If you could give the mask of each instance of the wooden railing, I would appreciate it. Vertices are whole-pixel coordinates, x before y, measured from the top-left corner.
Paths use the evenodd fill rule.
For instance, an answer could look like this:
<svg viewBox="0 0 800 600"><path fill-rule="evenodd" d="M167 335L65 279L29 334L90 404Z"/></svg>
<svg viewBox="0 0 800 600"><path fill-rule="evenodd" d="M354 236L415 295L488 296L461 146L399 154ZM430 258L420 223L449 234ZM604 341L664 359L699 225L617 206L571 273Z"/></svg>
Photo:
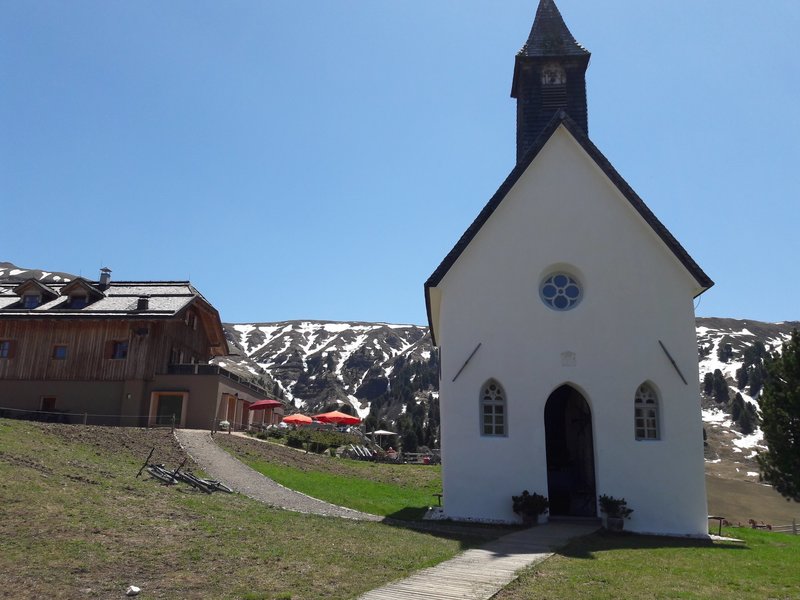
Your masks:
<svg viewBox="0 0 800 600"><path fill-rule="evenodd" d="M170 364L168 367L168 374L175 375L220 375L238 383L250 389L260 395L267 396L267 391L261 387L242 377L218 365L199 363L182 363L180 364Z"/></svg>
<svg viewBox="0 0 800 600"><path fill-rule="evenodd" d="M797 523L797 519L793 519L792 523L788 525L784 525L772 526L772 531L776 532L789 533L794 535L798 535L800 528Z"/></svg>

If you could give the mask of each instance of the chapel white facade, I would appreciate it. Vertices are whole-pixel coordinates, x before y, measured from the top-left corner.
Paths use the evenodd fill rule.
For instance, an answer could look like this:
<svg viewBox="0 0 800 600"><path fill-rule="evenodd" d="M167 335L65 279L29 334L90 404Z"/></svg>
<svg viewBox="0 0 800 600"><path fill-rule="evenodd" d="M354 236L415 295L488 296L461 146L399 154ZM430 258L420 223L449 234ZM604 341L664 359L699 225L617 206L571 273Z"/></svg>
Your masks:
<svg viewBox="0 0 800 600"><path fill-rule="evenodd" d="M444 513L453 519L516 522L510 497L526 489L549 497L551 517L600 517L597 498L602 494L625 498L634 511L624 527L632 531L699 536L708 533L697 349L694 321L694 298L714 284L588 139L584 75L590 54L573 39L552 0L541 0L529 40L516 57L512 95L518 99L518 165L424 286L432 336L441 353L440 399Z"/></svg>

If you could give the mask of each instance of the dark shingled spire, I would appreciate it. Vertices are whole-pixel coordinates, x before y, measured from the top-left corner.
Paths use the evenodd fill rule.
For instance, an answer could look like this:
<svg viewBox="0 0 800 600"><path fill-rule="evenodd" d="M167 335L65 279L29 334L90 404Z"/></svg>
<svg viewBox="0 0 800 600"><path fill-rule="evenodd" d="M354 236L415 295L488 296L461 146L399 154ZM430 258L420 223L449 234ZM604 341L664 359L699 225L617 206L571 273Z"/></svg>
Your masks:
<svg viewBox="0 0 800 600"><path fill-rule="evenodd" d="M542 0L539 5L528 40L519 52L520 56L534 57L573 56L590 55L588 51L576 41L567 27L555 3L551 0Z"/></svg>
<svg viewBox="0 0 800 600"><path fill-rule="evenodd" d="M578 43L570 32L553 0L540 0L528 40L516 56L511 96L517 99L517 161L521 160L557 111L564 111L588 134L588 122L585 76L591 53Z"/></svg>

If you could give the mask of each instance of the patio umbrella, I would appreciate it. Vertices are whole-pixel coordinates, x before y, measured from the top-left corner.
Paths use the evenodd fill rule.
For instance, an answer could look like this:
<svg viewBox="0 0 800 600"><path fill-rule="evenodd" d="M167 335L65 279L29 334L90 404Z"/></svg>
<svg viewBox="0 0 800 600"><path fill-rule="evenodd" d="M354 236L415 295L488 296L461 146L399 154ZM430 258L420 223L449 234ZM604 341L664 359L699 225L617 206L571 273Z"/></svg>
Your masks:
<svg viewBox="0 0 800 600"><path fill-rule="evenodd" d="M394 436L398 435L398 433L385 430L376 430L369 434L378 438L378 445L382 447L382 436Z"/></svg>
<svg viewBox="0 0 800 600"><path fill-rule="evenodd" d="M269 408L273 408L283 406L283 403L279 401L271 399L265 399L253 403L249 406L249 410L261 410Z"/></svg>
<svg viewBox="0 0 800 600"><path fill-rule="evenodd" d="M301 414L297 413L283 418L283 422L288 424L299 425L306 425L312 423L312 418L308 416Z"/></svg>
<svg viewBox="0 0 800 600"><path fill-rule="evenodd" d="M250 404L249 409L250 411L265 410L264 414L262 414L260 424L262 425L268 421L271 425L273 419L272 415L275 407L283 407L283 403L277 400L271 399L264 399ZM266 410L269 410L269 414L267 414Z"/></svg>
<svg viewBox="0 0 800 600"><path fill-rule="evenodd" d="M330 423L342 425L344 424L349 425L361 424L361 419L357 417L337 411L333 411L331 412L325 413L313 416L315 419L323 423Z"/></svg>

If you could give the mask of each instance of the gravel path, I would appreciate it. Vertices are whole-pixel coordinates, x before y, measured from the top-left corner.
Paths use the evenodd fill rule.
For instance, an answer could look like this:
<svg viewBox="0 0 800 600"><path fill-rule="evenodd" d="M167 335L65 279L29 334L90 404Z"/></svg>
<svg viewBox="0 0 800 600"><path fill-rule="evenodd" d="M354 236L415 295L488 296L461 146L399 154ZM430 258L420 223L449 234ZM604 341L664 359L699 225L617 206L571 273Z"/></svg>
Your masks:
<svg viewBox="0 0 800 600"><path fill-rule="evenodd" d="M254 499L276 507L297 512L369 521L382 521L383 517L360 512L328 503L286 488L259 473L230 455L213 441L209 431L182 429L175 429L175 435L182 447L202 468L210 476L225 483L236 491Z"/></svg>

